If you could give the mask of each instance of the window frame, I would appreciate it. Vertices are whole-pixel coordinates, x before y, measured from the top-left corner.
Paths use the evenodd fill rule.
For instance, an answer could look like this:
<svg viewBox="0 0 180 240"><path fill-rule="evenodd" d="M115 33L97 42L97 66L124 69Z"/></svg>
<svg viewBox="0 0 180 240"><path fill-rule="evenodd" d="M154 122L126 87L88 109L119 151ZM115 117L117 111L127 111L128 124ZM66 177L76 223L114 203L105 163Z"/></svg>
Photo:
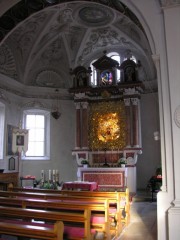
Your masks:
<svg viewBox="0 0 180 240"><path fill-rule="evenodd" d="M26 130L26 116L29 115L44 115L45 124L44 129L45 129L44 136L44 156L29 156L23 155L21 159L24 160L50 160L50 112L46 110L38 109L28 109L23 111L23 126Z"/></svg>

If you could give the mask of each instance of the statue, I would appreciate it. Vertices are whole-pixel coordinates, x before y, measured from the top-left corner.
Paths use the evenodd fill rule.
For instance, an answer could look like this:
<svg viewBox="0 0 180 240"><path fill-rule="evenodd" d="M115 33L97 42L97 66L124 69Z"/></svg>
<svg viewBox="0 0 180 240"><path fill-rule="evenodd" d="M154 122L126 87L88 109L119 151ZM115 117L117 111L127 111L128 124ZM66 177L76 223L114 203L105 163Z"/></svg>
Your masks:
<svg viewBox="0 0 180 240"><path fill-rule="evenodd" d="M143 67L140 60L138 60L137 67L137 80L142 81L142 82L146 80L147 80L147 76Z"/></svg>

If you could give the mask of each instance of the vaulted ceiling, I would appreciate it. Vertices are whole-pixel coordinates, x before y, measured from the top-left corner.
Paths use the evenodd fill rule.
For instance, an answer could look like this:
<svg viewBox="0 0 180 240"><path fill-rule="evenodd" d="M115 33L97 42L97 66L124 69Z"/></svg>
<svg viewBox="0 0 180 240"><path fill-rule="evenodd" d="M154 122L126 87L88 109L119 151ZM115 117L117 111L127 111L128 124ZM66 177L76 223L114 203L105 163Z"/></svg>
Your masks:
<svg viewBox="0 0 180 240"><path fill-rule="evenodd" d="M67 91L72 85L72 79L69 73L69 68L74 68L80 65L87 67L92 60L102 56L105 49L108 52L117 52L123 56L130 51L143 65L147 77L148 87L152 82L151 90L156 91L158 86L154 82L156 74L153 62L151 56L151 51L149 43L144 30L138 19L128 7L123 4L118 0L78 1L38 0L20 1L3 14L0 19L0 73L6 80L0 80L0 87L4 89L9 81L19 85L23 89L24 87L55 88L61 89L67 96Z"/></svg>

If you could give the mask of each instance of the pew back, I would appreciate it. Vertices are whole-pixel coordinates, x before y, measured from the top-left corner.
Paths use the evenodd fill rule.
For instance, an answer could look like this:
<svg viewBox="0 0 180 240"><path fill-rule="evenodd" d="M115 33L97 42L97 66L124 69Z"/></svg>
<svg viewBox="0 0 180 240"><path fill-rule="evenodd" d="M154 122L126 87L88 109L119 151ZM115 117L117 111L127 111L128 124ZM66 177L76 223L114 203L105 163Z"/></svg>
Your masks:
<svg viewBox="0 0 180 240"><path fill-rule="evenodd" d="M10 222L4 221L5 222L0 221L0 234L5 234L9 235L25 237L38 239L55 240L63 240L63 236L64 226L62 222L60 221L56 222L53 226L54 227L48 227L32 225L30 222L28 224L24 224L21 222L17 220L16 222L15 220L12 222L8 221Z"/></svg>
<svg viewBox="0 0 180 240"><path fill-rule="evenodd" d="M69 212L74 211L81 211L86 209L90 211L90 215L92 215L92 211L98 212L101 213L103 212L105 217L104 218L104 222L100 224L102 231L104 231L108 238L109 236L110 238L110 224L108 220L108 205L106 200L106 202L102 202L98 204L97 202L87 202L89 203L83 202L78 202L80 203L69 201L70 202L62 201L49 200L33 199L23 198L23 199L18 197L14 198L8 197L0 197L0 205L3 206L9 206L14 207L12 206L25 208L44 209L48 210L50 209L54 211L64 210Z"/></svg>
<svg viewBox="0 0 180 240"><path fill-rule="evenodd" d="M41 194L46 193L46 199L50 198L51 199L52 198L51 194L74 196L88 197L95 198L105 198L109 199L109 203L112 203L110 202L115 201L117 204L117 211L120 211L121 209L122 215L122 223L126 226L129 224L130 220L130 198L129 189L127 188L123 190L125 191L119 192L115 192L95 191L78 191L62 190L42 189L34 189L30 188L30 189L14 187L15 188L11 188L8 190L15 192L28 192L32 194L36 193L36 196L41 198ZM54 196L54 200L56 197L57 196Z"/></svg>
<svg viewBox="0 0 180 240"><path fill-rule="evenodd" d="M92 238L90 231L90 211L86 208L85 211L80 213L81 212L71 211L72 212L51 211L35 209L29 209L10 207L6 207L0 206L0 218L1 216L4 220L7 218L26 220L30 220L34 219L36 221L43 221L46 223L52 222L54 223L60 221L67 223L72 223L75 229L74 223L82 223L84 229L84 233L83 238L88 240ZM66 227L65 225L65 229L66 231ZM83 237L79 238L82 239L82 238Z"/></svg>

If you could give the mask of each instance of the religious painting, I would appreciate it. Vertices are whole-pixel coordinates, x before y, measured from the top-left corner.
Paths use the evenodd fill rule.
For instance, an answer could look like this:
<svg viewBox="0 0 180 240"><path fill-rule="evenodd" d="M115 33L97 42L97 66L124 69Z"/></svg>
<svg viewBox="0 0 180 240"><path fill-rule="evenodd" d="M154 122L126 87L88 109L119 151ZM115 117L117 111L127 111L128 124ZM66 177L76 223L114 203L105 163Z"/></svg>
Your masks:
<svg viewBox="0 0 180 240"><path fill-rule="evenodd" d="M123 149L126 145L126 126L125 109L124 102L122 101L108 101L110 102L106 102L94 103L90 104L89 130L89 147L92 149L98 150L109 149L113 150L114 149Z"/></svg>
<svg viewBox="0 0 180 240"><path fill-rule="evenodd" d="M102 72L101 75L101 84L104 85L112 85L113 81L113 75L111 71L106 70Z"/></svg>
<svg viewBox="0 0 180 240"><path fill-rule="evenodd" d="M16 145L19 146L24 146L24 136L22 135L17 135L16 138Z"/></svg>
<svg viewBox="0 0 180 240"><path fill-rule="evenodd" d="M7 155L13 155L12 146L12 140L13 130L15 127L16 126L8 125L7 126L7 148L6 146Z"/></svg>
<svg viewBox="0 0 180 240"><path fill-rule="evenodd" d="M106 142L114 140L119 138L120 136L120 129L118 115L117 113L107 113L102 115L104 116L100 118L98 123L98 127L97 134L99 140L103 142Z"/></svg>
<svg viewBox="0 0 180 240"><path fill-rule="evenodd" d="M12 150L15 154L16 152L20 153L18 152L23 152L25 153L28 149L28 130L26 129L20 129L16 128L14 129L13 130L13 135L12 146Z"/></svg>

